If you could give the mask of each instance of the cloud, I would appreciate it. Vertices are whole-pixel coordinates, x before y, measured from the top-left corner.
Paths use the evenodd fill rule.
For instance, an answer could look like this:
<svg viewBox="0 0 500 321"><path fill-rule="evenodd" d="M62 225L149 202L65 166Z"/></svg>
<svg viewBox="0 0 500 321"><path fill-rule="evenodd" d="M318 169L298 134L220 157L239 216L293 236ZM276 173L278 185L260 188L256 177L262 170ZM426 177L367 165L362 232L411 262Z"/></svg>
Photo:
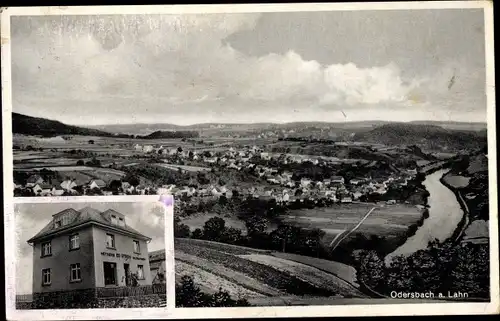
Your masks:
<svg viewBox="0 0 500 321"><path fill-rule="evenodd" d="M395 63L380 66L360 67L352 63L324 65L315 60L306 60L291 47L285 54L272 53L259 56L250 56L235 49L225 39L242 30L252 30L258 22L260 14L211 14L207 15L181 15L55 17L15 17L12 24L13 90L14 110L36 116L54 117L72 123L88 123L91 115L102 122L151 121L162 115L175 118L182 114L191 115L187 122L199 122L211 117L215 119L239 112L249 116L254 112L266 120L272 117L270 106L276 111L288 109L306 111L311 108L319 107L324 109L373 107L388 105L405 109L409 102L414 107L438 101L450 105L449 100L456 101L466 93L474 81L462 65L447 66L420 74L404 74ZM462 74L464 78L457 77L453 97L448 88L450 70ZM275 114L273 121L280 120L285 114Z"/></svg>

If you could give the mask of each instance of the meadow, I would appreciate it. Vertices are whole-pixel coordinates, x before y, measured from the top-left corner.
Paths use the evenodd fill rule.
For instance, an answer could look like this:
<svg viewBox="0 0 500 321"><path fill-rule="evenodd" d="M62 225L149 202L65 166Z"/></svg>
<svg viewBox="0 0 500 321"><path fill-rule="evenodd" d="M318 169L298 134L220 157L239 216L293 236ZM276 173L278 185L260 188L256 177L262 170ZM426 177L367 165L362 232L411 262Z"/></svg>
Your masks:
<svg viewBox="0 0 500 321"><path fill-rule="evenodd" d="M329 298L334 296L339 297L364 297L364 294L357 289L358 285L355 281L355 271L349 266L335 262L286 253L280 253L200 240L175 238L176 279L179 280L181 275L189 274L193 276L202 289L209 290L213 293L221 287L235 297L242 297L255 299L266 297L272 298L289 296L306 298L317 297Z"/></svg>
<svg viewBox="0 0 500 321"><path fill-rule="evenodd" d="M404 204L388 205L382 204L378 205L361 203L351 204L334 205L330 207L323 208L292 210L289 214L281 217L284 222L305 228L318 228L323 230L326 234L322 241L327 245L334 239L336 235L355 227L371 208L377 207L363 222L356 230L357 233L365 234L365 236L376 235L381 237L394 236L400 236L404 234L408 227L416 222L421 218L422 210L414 206Z"/></svg>

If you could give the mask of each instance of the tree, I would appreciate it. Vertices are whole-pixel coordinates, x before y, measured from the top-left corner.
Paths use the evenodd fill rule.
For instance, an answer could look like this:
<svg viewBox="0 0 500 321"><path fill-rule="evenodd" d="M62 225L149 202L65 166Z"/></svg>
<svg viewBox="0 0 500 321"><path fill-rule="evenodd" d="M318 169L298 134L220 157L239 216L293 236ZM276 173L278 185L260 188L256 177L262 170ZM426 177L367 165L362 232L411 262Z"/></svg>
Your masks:
<svg viewBox="0 0 500 321"><path fill-rule="evenodd" d="M179 153L182 153L183 151L182 147L179 146L177 149L178 154Z"/></svg>
<svg viewBox="0 0 500 321"><path fill-rule="evenodd" d="M225 229L224 233L223 233L221 241L225 243L232 244L237 244L241 243L242 239L242 231L239 229L231 227Z"/></svg>
<svg viewBox="0 0 500 321"><path fill-rule="evenodd" d="M183 275L181 279L180 285L176 285L175 298L176 296L176 306L183 307L203 307L206 299L204 295L200 290L194 283L193 277L187 275Z"/></svg>
<svg viewBox="0 0 500 321"><path fill-rule="evenodd" d="M116 191L116 192L120 189L122 185L121 181L117 180L113 180L109 183L108 188L111 191Z"/></svg>
<svg viewBox="0 0 500 321"><path fill-rule="evenodd" d="M225 220L221 218L217 217L213 217L206 221L203 228L203 234L205 239L215 241L219 241L225 231Z"/></svg>
<svg viewBox="0 0 500 321"><path fill-rule="evenodd" d="M94 140L89 140L88 143L90 144L94 144Z"/></svg>
<svg viewBox="0 0 500 321"><path fill-rule="evenodd" d="M127 182L131 185L135 187L139 185L140 185L140 181L138 177L130 173L127 173L125 177L124 176L123 181Z"/></svg>
<svg viewBox="0 0 500 321"><path fill-rule="evenodd" d="M192 232L191 237L195 239L202 239L203 237L203 231L199 228L197 228Z"/></svg>
<svg viewBox="0 0 500 321"><path fill-rule="evenodd" d="M259 237L260 236L266 231L268 222L267 219L261 216L254 215L246 220L245 224L247 229L247 235L251 238Z"/></svg>
<svg viewBox="0 0 500 321"><path fill-rule="evenodd" d="M95 157L94 156L91 160L86 163L86 165L94 167L101 167L101 161L99 160Z"/></svg>
<svg viewBox="0 0 500 321"><path fill-rule="evenodd" d="M190 227L185 224L181 223L180 219L177 217L175 217L174 220L174 235L175 237L184 238L188 238L190 235Z"/></svg>

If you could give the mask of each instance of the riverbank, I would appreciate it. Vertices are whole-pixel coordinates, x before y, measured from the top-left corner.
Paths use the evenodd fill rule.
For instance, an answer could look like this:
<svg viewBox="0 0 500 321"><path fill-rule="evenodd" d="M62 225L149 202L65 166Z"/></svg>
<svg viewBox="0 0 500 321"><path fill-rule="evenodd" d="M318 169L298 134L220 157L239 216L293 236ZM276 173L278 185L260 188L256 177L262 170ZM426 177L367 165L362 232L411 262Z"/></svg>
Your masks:
<svg viewBox="0 0 500 321"><path fill-rule="evenodd" d="M394 256L403 255L408 255L422 249L426 249L429 243L436 240L440 242L443 242L453 235L463 217L463 212L461 207L457 200L456 195L446 186L442 184L441 179L450 169L441 169L426 176L423 184L429 193L427 200L428 218L424 220L422 226L420 226L413 236L409 237L404 244L399 247L394 251L386 256L385 260L388 265Z"/></svg>
<svg viewBox="0 0 500 321"><path fill-rule="evenodd" d="M459 189L455 188L446 182L444 178L448 173L447 173L441 177L440 182L445 186L451 191L452 191L456 198L463 212L463 216L459 223L458 223L457 227L452 235L449 239L455 241L453 242L458 242L467 228L470 222L469 218L470 214L468 207L459 190Z"/></svg>

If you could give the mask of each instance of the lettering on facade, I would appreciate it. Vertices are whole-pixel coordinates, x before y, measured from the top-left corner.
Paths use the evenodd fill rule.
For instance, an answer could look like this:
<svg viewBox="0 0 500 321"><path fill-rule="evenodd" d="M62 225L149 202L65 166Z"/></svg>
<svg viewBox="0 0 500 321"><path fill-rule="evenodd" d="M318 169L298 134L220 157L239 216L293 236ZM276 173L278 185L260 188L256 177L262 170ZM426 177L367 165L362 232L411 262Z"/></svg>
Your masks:
<svg viewBox="0 0 500 321"><path fill-rule="evenodd" d="M139 260L144 261L145 259L145 258L134 256L133 257L130 255L121 253L117 253L101 252L101 255L106 256L121 258L128 260L133 258L135 260Z"/></svg>

